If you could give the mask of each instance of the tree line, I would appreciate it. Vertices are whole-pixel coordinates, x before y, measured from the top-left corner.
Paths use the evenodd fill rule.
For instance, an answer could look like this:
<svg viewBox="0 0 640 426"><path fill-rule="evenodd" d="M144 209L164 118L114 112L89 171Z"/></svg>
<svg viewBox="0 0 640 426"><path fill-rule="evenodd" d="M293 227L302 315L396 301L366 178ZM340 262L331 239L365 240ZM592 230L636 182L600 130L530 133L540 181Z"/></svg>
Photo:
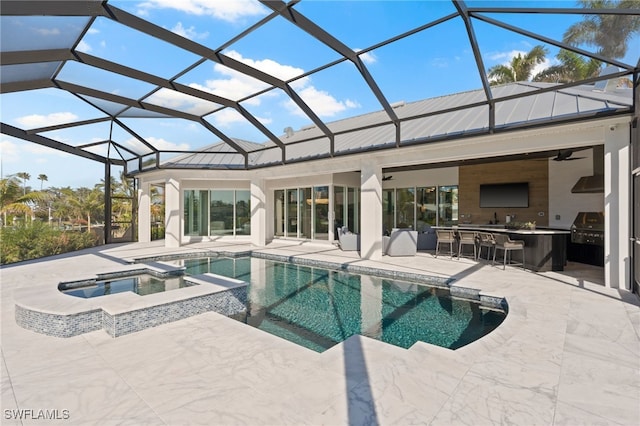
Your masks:
<svg viewBox="0 0 640 426"><path fill-rule="evenodd" d="M105 179L91 188L52 187L44 188L44 182L48 181L48 177L43 174L37 175L40 182L40 189L34 189L27 184L32 177L25 171L0 179L0 239L2 243L0 254L0 264L5 264L78 250L104 243L105 205ZM121 232L131 229L132 225L135 192L132 180L121 174L119 182L115 177L111 177L111 220L115 227L122 225Z"/></svg>
<svg viewBox="0 0 640 426"><path fill-rule="evenodd" d="M88 232L93 224L104 224L105 218L105 183L104 178L92 188L84 187L77 188L65 187L53 187L43 188L43 183L49 180L46 174L40 174L37 179L41 181L39 190L34 189L27 184L31 177L29 173L21 172L0 179L0 218L3 227L29 223L33 221L38 221L62 228L86 228ZM111 176L112 212L113 218L120 223L131 219L132 200L135 196L132 180L125 177L122 172L119 180Z"/></svg>

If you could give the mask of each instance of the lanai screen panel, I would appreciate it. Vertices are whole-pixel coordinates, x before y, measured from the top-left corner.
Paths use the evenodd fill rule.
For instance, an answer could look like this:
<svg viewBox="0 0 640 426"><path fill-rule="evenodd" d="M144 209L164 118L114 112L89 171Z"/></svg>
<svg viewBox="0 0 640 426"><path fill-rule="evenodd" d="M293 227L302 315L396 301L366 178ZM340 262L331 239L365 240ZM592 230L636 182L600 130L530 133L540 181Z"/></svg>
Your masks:
<svg viewBox="0 0 640 426"><path fill-rule="evenodd" d="M636 32L626 41L603 46L566 43L562 38L568 27L585 19L584 11L571 0L541 3L477 1L402 2L302 1L296 2L237 1L203 2L123 1L27 2L6 0L0 9L0 79L3 132L29 140L34 135L50 137L49 146L64 142L74 153L92 152L91 159L143 166L145 170L155 167L245 168L258 167L349 153L356 149L392 149L410 144L591 117L631 112L639 67L640 38ZM527 74L497 84L490 71L497 65L508 65L540 44L547 56ZM623 10L589 10L590 16L608 25L611 41L627 21L640 18L640 7ZM553 68L567 60L566 52L578 63L600 62L596 72L570 78ZM537 82L535 76L553 69L555 81ZM61 102L51 102L50 90L60 95ZM221 143L219 152L208 151ZM168 124L179 124L182 133Z"/></svg>

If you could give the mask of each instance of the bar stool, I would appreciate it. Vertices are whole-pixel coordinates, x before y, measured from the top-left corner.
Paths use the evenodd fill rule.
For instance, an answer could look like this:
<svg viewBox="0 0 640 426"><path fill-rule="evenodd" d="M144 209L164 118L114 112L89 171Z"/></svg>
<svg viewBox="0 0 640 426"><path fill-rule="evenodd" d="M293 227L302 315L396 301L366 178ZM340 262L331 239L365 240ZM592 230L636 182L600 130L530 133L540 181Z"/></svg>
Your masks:
<svg viewBox="0 0 640 426"><path fill-rule="evenodd" d="M450 253L450 257L453 258L453 246L456 242L454 231L450 230L445 230L438 229L436 232L437 238L435 256L436 258L439 252L439 247L441 243L449 244Z"/></svg>
<svg viewBox="0 0 640 426"><path fill-rule="evenodd" d="M478 259L482 259L482 252L484 247L488 248L487 249L487 259L485 260L490 260L490 256L492 255L492 252L495 248L495 241L493 233L482 232L478 232L479 242L479 246Z"/></svg>
<svg viewBox="0 0 640 426"><path fill-rule="evenodd" d="M458 231L459 240L458 249L458 260L462 255L464 245L473 245L473 259L476 260L477 258L477 246L476 248L477 233L474 231L466 231L460 230L462 231Z"/></svg>
<svg viewBox="0 0 640 426"><path fill-rule="evenodd" d="M524 249L525 245L524 241L520 240L511 240L508 235L500 234L494 234L495 242L494 252L492 265L495 264L496 252L499 250L503 250L504 255L503 264L503 269L507 268L506 267L507 261L507 257L509 257L509 264L515 266L522 265L524 271L525 267L525 258ZM522 263L511 263L511 252L515 250L522 250Z"/></svg>

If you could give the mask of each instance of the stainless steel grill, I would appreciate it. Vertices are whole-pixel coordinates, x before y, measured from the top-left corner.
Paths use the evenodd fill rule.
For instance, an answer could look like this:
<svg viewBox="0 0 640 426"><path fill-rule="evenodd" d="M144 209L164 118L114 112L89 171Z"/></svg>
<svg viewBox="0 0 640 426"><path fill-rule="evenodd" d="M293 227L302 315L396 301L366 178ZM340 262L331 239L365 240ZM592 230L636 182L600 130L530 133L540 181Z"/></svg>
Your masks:
<svg viewBox="0 0 640 426"><path fill-rule="evenodd" d="M575 219L571 228L571 242L577 244L584 244L600 246L604 247L604 214L600 212L580 212Z"/></svg>

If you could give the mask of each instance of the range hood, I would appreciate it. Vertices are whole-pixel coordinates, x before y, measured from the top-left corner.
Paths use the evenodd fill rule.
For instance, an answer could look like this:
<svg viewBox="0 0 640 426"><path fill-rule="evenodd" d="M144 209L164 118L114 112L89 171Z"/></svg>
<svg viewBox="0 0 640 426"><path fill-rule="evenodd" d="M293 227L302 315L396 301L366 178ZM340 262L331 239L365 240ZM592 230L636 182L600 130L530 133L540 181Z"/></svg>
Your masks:
<svg viewBox="0 0 640 426"><path fill-rule="evenodd" d="M576 183L571 190L572 193L604 193L604 145L598 145L593 148L593 175L581 177Z"/></svg>

